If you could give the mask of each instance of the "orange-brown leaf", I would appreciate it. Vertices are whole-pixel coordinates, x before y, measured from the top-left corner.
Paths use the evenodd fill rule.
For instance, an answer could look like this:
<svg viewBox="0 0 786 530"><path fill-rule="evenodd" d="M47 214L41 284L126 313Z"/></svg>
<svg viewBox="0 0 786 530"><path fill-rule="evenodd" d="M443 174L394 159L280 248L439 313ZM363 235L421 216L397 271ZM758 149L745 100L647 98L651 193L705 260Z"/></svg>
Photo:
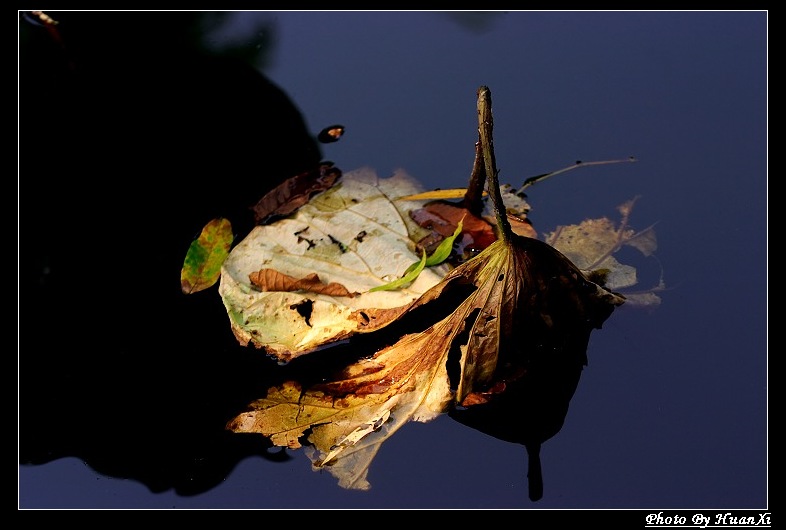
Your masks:
<svg viewBox="0 0 786 530"><path fill-rule="evenodd" d="M442 201L433 201L416 210L410 211L410 217L420 226L433 231L418 242L418 247L432 254L442 240L452 235L459 223L463 219L462 235L456 240L460 255L465 247L469 247L477 251L484 249L493 242L496 238L492 225L486 221L474 215L470 211L458 204Z"/></svg>
<svg viewBox="0 0 786 530"><path fill-rule="evenodd" d="M251 284L263 291L297 291L301 290L333 296L344 296L353 297L357 293L352 293L343 285L337 282L325 283L321 281L316 273L309 274L302 278L297 278L287 275L276 270L267 268L251 273L249 277Z"/></svg>

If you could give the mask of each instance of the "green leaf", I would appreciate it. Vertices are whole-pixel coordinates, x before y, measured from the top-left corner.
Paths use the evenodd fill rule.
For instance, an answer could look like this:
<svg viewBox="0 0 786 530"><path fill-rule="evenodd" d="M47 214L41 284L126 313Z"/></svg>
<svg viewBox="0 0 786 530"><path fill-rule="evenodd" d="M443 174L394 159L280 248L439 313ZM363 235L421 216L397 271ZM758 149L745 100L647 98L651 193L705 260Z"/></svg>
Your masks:
<svg viewBox="0 0 786 530"><path fill-rule="evenodd" d="M443 240L431 256L427 257L426 266L428 267L440 264L446 260L450 255L452 251L454 241L462 231L463 227L463 217L458 223L456 228L453 234Z"/></svg>
<svg viewBox="0 0 786 530"><path fill-rule="evenodd" d="M181 271L181 289L184 294L190 294L204 290L214 285L219 279L221 272L221 268L228 255L233 239L232 227L230 221L224 218L216 218L207 223L203 228L199 237L192 242L187 252Z"/></svg>
<svg viewBox="0 0 786 530"><path fill-rule="evenodd" d="M415 263L407 269L406 273L400 278L386 284L374 287L368 290L370 292L383 291L399 289L408 285L416 279L425 267L427 262L427 257L424 250L421 260Z"/></svg>
<svg viewBox="0 0 786 530"><path fill-rule="evenodd" d="M458 224L452 235L444 239L433 253L428 258L424 252L421 260L410 265L406 270L402 277L389 283L369 289L369 292L393 290L407 286L415 280L425 267L429 267L441 264L450 256L456 237L461 233L463 226L463 218Z"/></svg>
<svg viewBox="0 0 786 530"><path fill-rule="evenodd" d="M434 252L426 258L425 267L431 267L440 264L447 260L451 253L455 239L461 232L463 228L463 217L459 222L453 234L442 241ZM407 277L420 266L420 262L415 262L407 268L403 276ZM388 290L392 288L386 285L371 290ZM415 281L416 276L409 281Z"/></svg>

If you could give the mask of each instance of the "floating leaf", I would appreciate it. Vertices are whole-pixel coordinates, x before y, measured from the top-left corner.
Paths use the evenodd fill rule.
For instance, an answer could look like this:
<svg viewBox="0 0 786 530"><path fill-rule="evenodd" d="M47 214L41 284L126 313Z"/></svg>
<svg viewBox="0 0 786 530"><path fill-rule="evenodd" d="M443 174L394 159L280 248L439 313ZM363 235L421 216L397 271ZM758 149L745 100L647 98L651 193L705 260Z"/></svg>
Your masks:
<svg viewBox="0 0 786 530"><path fill-rule="evenodd" d="M523 378L567 378L573 381L586 362L586 348L591 330L599 328L624 298L589 280L573 263L553 247L539 240L514 234L506 218L492 155L486 157L490 189L499 223L500 237L471 259L450 270L441 280L396 316L396 326L418 326L418 331L404 332L396 342L345 368L339 375L300 391L295 399L285 405L286 414L273 414L281 423L272 422L267 400L252 404L251 410L230 421L227 428L240 432L259 432L273 439L283 433L306 433L314 451L310 456L315 467L329 469L345 487L368 489L367 471L380 443L408 420L429 421L455 404L470 406L486 402ZM447 367L451 352L459 356L459 373L452 382ZM435 308L445 299L453 310L445 317ZM335 415L324 423L326 403L330 402ZM320 421L308 424L308 418L320 416ZM292 446L290 436L283 441ZM426 265L424 253L420 267ZM383 435L374 434L387 427ZM269 392L279 394L278 387Z"/></svg>
<svg viewBox="0 0 786 530"><path fill-rule="evenodd" d="M214 285L219 279L222 266L229 253L233 239L232 227L230 221L224 218L218 218L210 221L203 228L198 238L191 243L187 252L181 272L181 288L183 293L190 294L204 290Z"/></svg>
<svg viewBox="0 0 786 530"><path fill-rule="evenodd" d="M371 290L401 277L409 266L420 258L414 242L428 233L409 218L408 212L420 204L391 199L418 191L420 185L402 171L389 178L380 178L370 169L360 169L344 175L339 183L314 197L294 214L270 224L257 226L232 251L224 264L219 290L229 315L233 332L241 345L254 344L284 362L329 343L344 339L356 333L365 333L383 326L420 295L440 280L447 270L447 266L427 267L408 287L389 291ZM332 296L328 293L277 291L260 291L251 284L249 275L262 269L272 269L294 278L303 278L316 273L322 282L342 284L350 293L361 293L351 298Z"/></svg>
<svg viewBox="0 0 786 530"><path fill-rule="evenodd" d="M302 173L288 179L264 195L252 208L256 224L264 224L276 218L287 216L309 201L312 196L333 186L341 176L341 171L328 162L324 162L316 169Z"/></svg>
<svg viewBox="0 0 786 530"><path fill-rule="evenodd" d="M309 274L302 278L296 278L282 273L273 269L263 269L259 271L253 272L248 276L251 284L263 291L305 291L333 296L346 296L351 297L359 293L352 293L344 286L336 282L326 283L321 282L318 275L314 273Z"/></svg>
<svg viewBox="0 0 786 530"><path fill-rule="evenodd" d="M399 198L402 200L415 200L458 199L462 199L465 195L467 191L467 188L453 188L449 189L440 189L427 191L406 196Z"/></svg>
<svg viewBox="0 0 786 530"><path fill-rule="evenodd" d="M462 237L457 254L463 257L464 249L468 247L480 251L496 239L493 226L489 221L476 216L460 204L441 201L433 201L411 211L410 215L415 222L429 231L427 236L418 241L418 247L433 253L445 238L452 237L460 222L462 226Z"/></svg>
<svg viewBox="0 0 786 530"><path fill-rule="evenodd" d="M463 231L463 217L458 223L452 235L441 242L435 251L427 259L425 265L430 267L431 266L439 265L448 259L452 252L454 243L456 239Z"/></svg>

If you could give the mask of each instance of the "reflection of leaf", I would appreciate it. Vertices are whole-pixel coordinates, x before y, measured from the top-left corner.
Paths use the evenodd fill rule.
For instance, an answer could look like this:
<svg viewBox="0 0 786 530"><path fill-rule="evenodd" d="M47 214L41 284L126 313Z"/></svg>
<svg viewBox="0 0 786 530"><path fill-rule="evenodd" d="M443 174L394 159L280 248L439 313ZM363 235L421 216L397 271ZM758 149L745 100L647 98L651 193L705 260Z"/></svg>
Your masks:
<svg viewBox="0 0 786 530"><path fill-rule="evenodd" d="M388 322L427 289L437 283L447 270L447 266L430 267L423 270L414 282L402 289L373 293L371 289L401 277L408 267L420 258L414 243L427 232L409 218L408 211L420 204L392 199L419 191L419 185L402 171L389 178L378 178L371 170L363 169L344 174L340 183L312 198L292 215L268 225L257 226L232 251L224 264L219 290L229 315L233 332L242 345L253 344L285 362L323 345L376 329ZM328 293L269 291L262 292L252 286L248 275L263 269L273 269L296 279L316 273L322 282L342 284L350 293L361 293L353 297L335 297Z"/></svg>
<svg viewBox="0 0 786 530"><path fill-rule="evenodd" d="M636 267L620 263L613 255L626 245L634 248L646 256L651 256L657 248L657 239L653 226L637 232L627 225L636 197L618 207L622 217L619 226L606 217L586 220L577 225L560 226L553 232L545 234L545 241L564 253L577 267L586 272L596 272L603 278L602 284L611 289L618 290L631 287L639 283ZM640 293L625 293L626 299L635 305L657 305L661 299L653 292L664 287L660 285L654 289Z"/></svg>
<svg viewBox="0 0 786 530"><path fill-rule="evenodd" d="M317 396L300 406L301 390L297 383L290 382L278 387L270 389L266 398L255 401L251 407L263 413L251 412L246 412L239 415L230 422L227 427L235 432L259 432L269 437L274 444L283 447L298 448L302 445L298 440L311 425L326 421L337 414L332 405L332 398L321 399Z"/></svg>
<svg viewBox="0 0 786 530"><path fill-rule="evenodd" d="M231 224L225 217L212 220L204 226L198 238L192 242L187 252L181 272L181 288L184 294L189 294L201 291L210 287L218 281L221 271L221 266L229 253L233 237Z"/></svg>

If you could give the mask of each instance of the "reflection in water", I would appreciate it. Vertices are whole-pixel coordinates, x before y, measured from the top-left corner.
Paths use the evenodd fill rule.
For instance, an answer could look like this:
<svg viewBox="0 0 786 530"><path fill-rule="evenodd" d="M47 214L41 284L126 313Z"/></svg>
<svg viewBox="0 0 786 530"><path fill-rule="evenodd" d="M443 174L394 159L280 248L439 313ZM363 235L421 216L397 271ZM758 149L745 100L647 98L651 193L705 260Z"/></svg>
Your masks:
<svg viewBox="0 0 786 530"><path fill-rule="evenodd" d="M382 329L354 344L331 351L332 366L314 364L309 356L295 360L299 371L287 375L295 377L269 389L262 398L254 400L247 409L229 422L228 428L238 433L259 433L271 439L274 444L295 449L304 444L315 469L326 468L344 488L365 490L371 487L367 476L374 459L384 442L409 420L429 421L437 416L432 409L435 402L444 403L439 380L445 373L446 358L430 351L428 340L410 349L412 340L403 340L405 352L396 352L397 345L369 358L351 361L368 350L371 341L384 342L377 334L396 340L398 332ZM573 329L562 328L560 335L568 340L552 340L537 332L533 334L544 340L538 348L521 351L517 370L506 364L499 372L508 372L508 381L500 380L485 392L470 395L464 402L467 406L443 406L451 417L463 424L503 440L524 445L529 455L529 498L535 502L543 496L543 482L539 455L541 444L558 433L563 424L585 362L589 330L578 326ZM421 314L394 326L399 328L425 319ZM316 374L325 374L327 379L313 383ZM389 382L395 379L410 383L395 385ZM519 321L522 327L532 329L529 322ZM341 356L347 364L341 368ZM440 313L444 308L430 309ZM528 340L524 348L533 346ZM420 363L416 371L410 367Z"/></svg>
<svg viewBox="0 0 786 530"><path fill-rule="evenodd" d="M450 416L461 423L502 440L525 446L528 456L529 498L535 502L543 497L543 481L540 459L541 444L558 433L562 427L568 411L569 404L579 381L582 369L579 364L548 363L533 371L525 378L511 385L494 400L489 403L451 410Z"/></svg>

